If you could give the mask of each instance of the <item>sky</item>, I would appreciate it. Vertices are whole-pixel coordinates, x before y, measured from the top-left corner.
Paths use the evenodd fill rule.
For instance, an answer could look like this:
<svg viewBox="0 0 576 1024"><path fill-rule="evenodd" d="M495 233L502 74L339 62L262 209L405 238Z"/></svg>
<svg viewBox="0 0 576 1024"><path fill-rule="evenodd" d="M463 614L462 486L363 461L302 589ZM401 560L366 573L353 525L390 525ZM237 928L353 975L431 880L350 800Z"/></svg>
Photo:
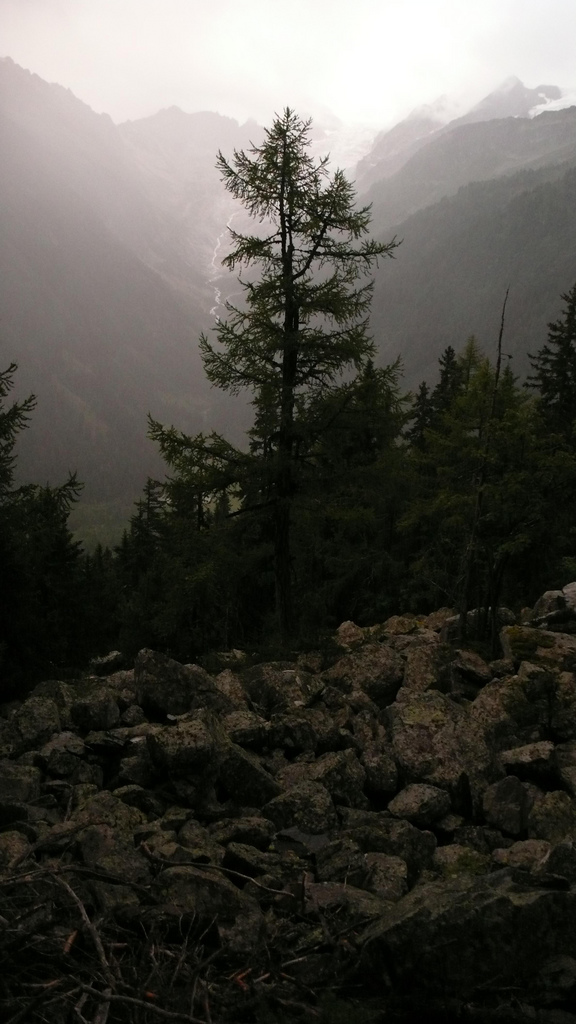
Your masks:
<svg viewBox="0 0 576 1024"><path fill-rule="evenodd" d="M361 123L383 128L392 125L416 107L446 94L463 112L512 74L528 85L555 84L573 93L576 87L576 0L281 0L0 0L0 56L8 56L48 81L64 85L96 111L108 113L116 122L147 116L174 104L186 111L213 110L244 121L252 117L265 124L286 105L320 118L327 109L346 124Z"/></svg>

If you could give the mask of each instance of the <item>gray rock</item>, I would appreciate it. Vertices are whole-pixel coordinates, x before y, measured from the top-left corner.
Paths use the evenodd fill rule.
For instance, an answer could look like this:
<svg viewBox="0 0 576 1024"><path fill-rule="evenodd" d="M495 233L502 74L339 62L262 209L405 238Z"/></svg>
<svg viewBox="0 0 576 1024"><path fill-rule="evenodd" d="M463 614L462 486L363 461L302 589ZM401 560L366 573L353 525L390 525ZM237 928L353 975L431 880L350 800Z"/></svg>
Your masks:
<svg viewBox="0 0 576 1024"><path fill-rule="evenodd" d="M27 856L31 851L31 847L27 838L19 831L6 831L0 834L0 876L4 873L9 874L13 871L16 864L23 862Z"/></svg>
<svg viewBox="0 0 576 1024"><path fill-rule="evenodd" d="M183 665L163 655L145 648L136 656L134 674L137 703L142 707L147 715L163 718L167 715L181 715L198 708L211 707L222 710L221 700L227 701L210 676L198 665ZM229 703L225 710L232 710Z"/></svg>
<svg viewBox="0 0 576 1024"><path fill-rule="evenodd" d="M98 871L108 873L126 882L131 882L144 886L150 880L150 867L142 854L135 850L131 836L127 839L118 836L112 826L106 824L88 826L81 834L79 841L82 859L85 865Z"/></svg>
<svg viewBox="0 0 576 1024"><path fill-rule="evenodd" d="M267 743L271 725L262 717L245 707L230 712L222 718L222 722L224 731L231 741L242 746L261 751Z"/></svg>
<svg viewBox="0 0 576 1024"><path fill-rule="evenodd" d="M401 657L387 646L371 643L342 658L331 668L325 672L323 677L327 684L335 685L346 693L361 688L380 709L386 707L393 702L402 682L404 665Z"/></svg>
<svg viewBox="0 0 576 1024"><path fill-rule="evenodd" d="M205 710L199 710L173 726L167 726L145 737L153 765L174 774L200 771L213 762L216 748L226 741L223 732L214 716Z"/></svg>
<svg viewBox="0 0 576 1024"><path fill-rule="evenodd" d="M398 770L395 762L391 755L386 749L380 749L373 746L368 748L361 754L360 761L364 768L366 776L365 788L368 795L378 800L389 798L398 790Z"/></svg>
<svg viewBox="0 0 576 1024"><path fill-rule="evenodd" d="M111 651L105 656L93 658L89 664L89 668L92 673L98 676L106 676L124 668L125 659L122 653L118 651Z"/></svg>
<svg viewBox="0 0 576 1024"><path fill-rule="evenodd" d="M529 871L535 871L551 850L551 844L544 840L529 839L517 841L507 848L497 848L492 853L492 862L499 867L521 868Z"/></svg>
<svg viewBox="0 0 576 1024"><path fill-rule="evenodd" d="M437 845L435 836L430 832L418 829L406 821L394 819L381 815L369 814L363 823L348 828L344 834L354 840L366 854L376 852L400 858L407 864L409 885L413 885L424 869L431 867L433 855Z"/></svg>
<svg viewBox="0 0 576 1024"><path fill-rule="evenodd" d="M459 875L473 876L487 873L490 869L490 857L468 846L456 844L436 848L433 859L433 868L443 876L449 878Z"/></svg>
<svg viewBox="0 0 576 1024"><path fill-rule="evenodd" d="M307 884L305 888L305 910L308 915L317 915L324 919L333 915L338 921L341 928L371 919L378 919L386 909L388 901L372 893L345 883L325 882Z"/></svg>
<svg viewBox="0 0 576 1024"><path fill-rule="evenodd" d="M302 831L314 834L321 834L335 826L337 822L335 807L329 792L324 786L316 782L309 781L295 785L266 804L262 809L265 816L274 822L278 829L284 829L297 825Z"/></svg>
<svg viewBox="0 0 576 1024"><path fill-rule="evenodd" d="M37 799L40 795L41 773L37 767L20 765L8 760L1 760L0 765L0 808L17 803L28 803Z"/></svg>
<svg viewBox="0 0 576 1024"><path fill-rule="evenodd" d="M425 784L413 783L401 790L388 805L388 809L395 817L402 818L421 828L428 828L436 821L449 813L451 806L449 795L443 790L433 786Z"/></svg>
<svg viewBox="0 0 576 1024"><path fill-rule="evenodd" d="M363 889L367 877L367 868L365 856L359 845L352 839L344 837L332 841L317 852L315 857L316 867L316 877L319 882L343 882Z"/></svg>
<svg viewBox="0 0 576 1024"><path fill-rule="evenodd" d="M299 709L306 708L319 697L323 689L323 683L320 677L307 672L290 662L278 662L254 666L242 674L242 685L255 711L268 720L274 715L293 712Z"/></svg>
<svg viewBox="0 0 576 1024"><path fill-rule="evenodd" d="M160 873L153 884L153 890L158 899L180 911L194 914L201 922L226 921L233 920L242 913L249 913L257 920L261 920L259 908L256 902L247 896L230 881L219 873L203 870L198 867L187 865L167 868ZM257 931L252 938L257 939Z"/></svg>
<svg viewBox="0 0 576 1024"><path fill-rule="evenodd" d="M462 875L418 887L393 906L364 931L362 938L363 952L362 977L373 977L375 989L383 995L394 977L394 989L407 1007L429 1011L445 1006L451 995L466 1003L484 989L498 987L499 993L512 985L514 992L529 990L545 959L556 954L575 956L576 936L573 925L576 908L576 892L533 890L521 891L512 880L498 874L475 878Z"/></svg>
<svg viewBox="0 0 576 1024"><path fill-rule="evenodd" d="M272 821L263 817L251 817L224 819L210 825L208 830L211 837L214 841L224 846L231 842L244 843L263 850L267 849L276 831L276 827Z"/></svg>
<svg viewBox="0 0 576 1024"><path fill-rule="evenodd" d="M370 852L364 855L367 872L363 887L386 901L397 902L408 892L408 866L402 858L379 852Z"/></svg>
<svg viewBox="0 0 576 1024"><path fill-rule="evenodd" d="M282 788L278 783L264 768L256 755L243 749L235 744L230 743L220 749L219 756L218 778L230 797L246 806L260 807L280 794Z"/></svg>
<svg viewBox="0 0 576 1024"><path fill-rule="evenodd" d="M391 733L393 757L407 782L429 783L445 790L450 794L453 810L468 813L472 808L479 809L483 790L497 775L492 756L484 738L483 731L465 709L441 693L430 691L414 695L412 701L393 704L386 712Z"/></svg>
<svg viewBox="0 0 576 1024"><path fill-rule="evenodd" d="M61 732L61 718L58 703L51 697L37 694L31 696L24 702L16 713L13 720L19 734L24 749L40 746L45 743L56 733Z"/></svg>
<svg viewBox="0 0 576 1024"><path fill-rule="evenodd" d="M549 785L555 780L559 780L554 744L549 741L542 741L502 751L500 757L501 763L506 771L524 781L528 781L538 785Z"/></svg>
<svg viewBox="0 0 576 1024"><path fill-rule="evenodd" d="M365 771L353 750L348 749L343 751L333 752L322 755L311 765L310 778L314 781L320 783L328 790L335 804L352 807L362 807L368 805L363 790L366 778Z"/></svg>
<svg viewBox="0 0 576 1024"><path fill-rule="evenodd" d="M523 832L527 829L529 815L532 804L532 799L525 785L516 776L507 776L486 789L483 799L483 808L486 821L491 825L509 835L516 836Z"/></svg>
<svg viewBox="0 0 576 1024"><path fill-rule="evenodd" d="M527 823L529 837L546 840L552 843L559 843L567 836L576 838L576 804L568 793L561 790L538 794L530 810Z"/></svg>
<svg viewBox="0 0 576 1024"><path fill-rule="evenodd" d="M539 869L544 873L565 878L572 886L576 881L576 843L573 837L568 837L553 846L548 843L540 842L547 847L538 864ZM531 840L535 843L539 840Z"/></svg>
<svg viewBox="0 0 576 1024"><path fill-rule="evenodd" d="M120 710L114 695L108 689L101 687L95 687L91 692L77 699L71 707L71 714L73 722L81 731L87 733L93 730L110 730L120 722Z"/></svg>
<svg viewBox="0 0 576 1024"><path fill-rule="evenodd" d="M435 634L435 643L409 647L406 652L406 659L403 683L403 688L409 691L423 692L429 689L440 689L444 688L439 679L442 670L453 655L452 649L447 645L440 644Z"/></svg>

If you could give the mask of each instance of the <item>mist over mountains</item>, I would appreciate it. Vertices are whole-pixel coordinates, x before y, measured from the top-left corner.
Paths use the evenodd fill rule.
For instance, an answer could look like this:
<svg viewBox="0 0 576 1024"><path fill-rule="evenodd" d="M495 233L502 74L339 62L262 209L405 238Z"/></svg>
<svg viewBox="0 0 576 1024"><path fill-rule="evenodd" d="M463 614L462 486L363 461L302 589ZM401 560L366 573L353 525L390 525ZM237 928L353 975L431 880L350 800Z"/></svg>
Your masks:
<svg viewBox="0 0 576 1024"><path fill-rule="evenodd" d="M227 223L235 211L213 165L219 148L227 155L260 140L262 127L207 112L188 114L176 108L117 126L58 85L51 85L7 59L0 62L0 355L3 365L16 360L18 394L36 393L39 408L19 444L19 475L24 479L59 481L73 468L86 483L85 498L111 502L136 498L147 476L163 472L146 432L146 414L188 432L216 428L238 436L249 420L244 404L207 387L198 352L198 336L213 325L217 306L235 285L220 269ZM561 96L555 85L528 89L512 78L474 108L452 121L446 103L424 108L378 137L354 170L361 201L373 202L372 234L379 239L403 238L395 260L382 267L377 275L371 327L384 363L402 355L408 387L434 373L437 356L449 343L458 349L472 332L488 347L495 339L504 292L511 287L505 344L518 373L526 369L526 354L541 345L548 321L557 315L559 296L576 278L576 108L532 113ZM338 151L338 127L330 124L324 143ZM353 136L339 152L354 153ZM366 148L368 138L360 133L355 141ZM324 144L318 124L316 147Z"/></svg>

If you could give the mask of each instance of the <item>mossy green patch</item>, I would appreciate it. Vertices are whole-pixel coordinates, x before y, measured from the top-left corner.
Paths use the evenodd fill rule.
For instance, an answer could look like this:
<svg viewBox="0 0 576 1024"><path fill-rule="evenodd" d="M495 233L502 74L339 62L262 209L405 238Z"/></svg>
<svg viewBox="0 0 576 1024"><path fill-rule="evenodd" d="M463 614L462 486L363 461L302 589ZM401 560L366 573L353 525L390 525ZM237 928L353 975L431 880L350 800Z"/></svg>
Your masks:
<svg viewBox="0 0 576 1024"><path fill-rule="evenodd" d="M530 627L516 626L511 626L506 629L506 634L513 659L518 662L529 660L537 660L537 653L539 648L552 648L555 642L554 637L544 631Z"/></svg>

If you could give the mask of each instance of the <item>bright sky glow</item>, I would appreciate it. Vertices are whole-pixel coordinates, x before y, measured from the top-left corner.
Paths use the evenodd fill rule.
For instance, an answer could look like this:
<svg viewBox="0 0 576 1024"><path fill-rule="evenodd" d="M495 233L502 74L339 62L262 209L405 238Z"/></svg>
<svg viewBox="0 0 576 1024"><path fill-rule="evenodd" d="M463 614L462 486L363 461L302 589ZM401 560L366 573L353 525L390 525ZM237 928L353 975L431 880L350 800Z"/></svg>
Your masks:
<svg viewBox="0 0 576 1024"><path fill-rule="evenodd" d="M107 112L117 121L142 117L174 104L189 112L210 109L245 120L251 116L267 124L273 113L288 105L314 115L327 108L346 123L362 122L381 127L394 123L418 105L446 94L468 107L510 75L517 75L529 87L548 82L567 88L575 86L576 0L457 0L149 0L0 0L0 52L45 79L66 86L98 112Z"/></svg>

